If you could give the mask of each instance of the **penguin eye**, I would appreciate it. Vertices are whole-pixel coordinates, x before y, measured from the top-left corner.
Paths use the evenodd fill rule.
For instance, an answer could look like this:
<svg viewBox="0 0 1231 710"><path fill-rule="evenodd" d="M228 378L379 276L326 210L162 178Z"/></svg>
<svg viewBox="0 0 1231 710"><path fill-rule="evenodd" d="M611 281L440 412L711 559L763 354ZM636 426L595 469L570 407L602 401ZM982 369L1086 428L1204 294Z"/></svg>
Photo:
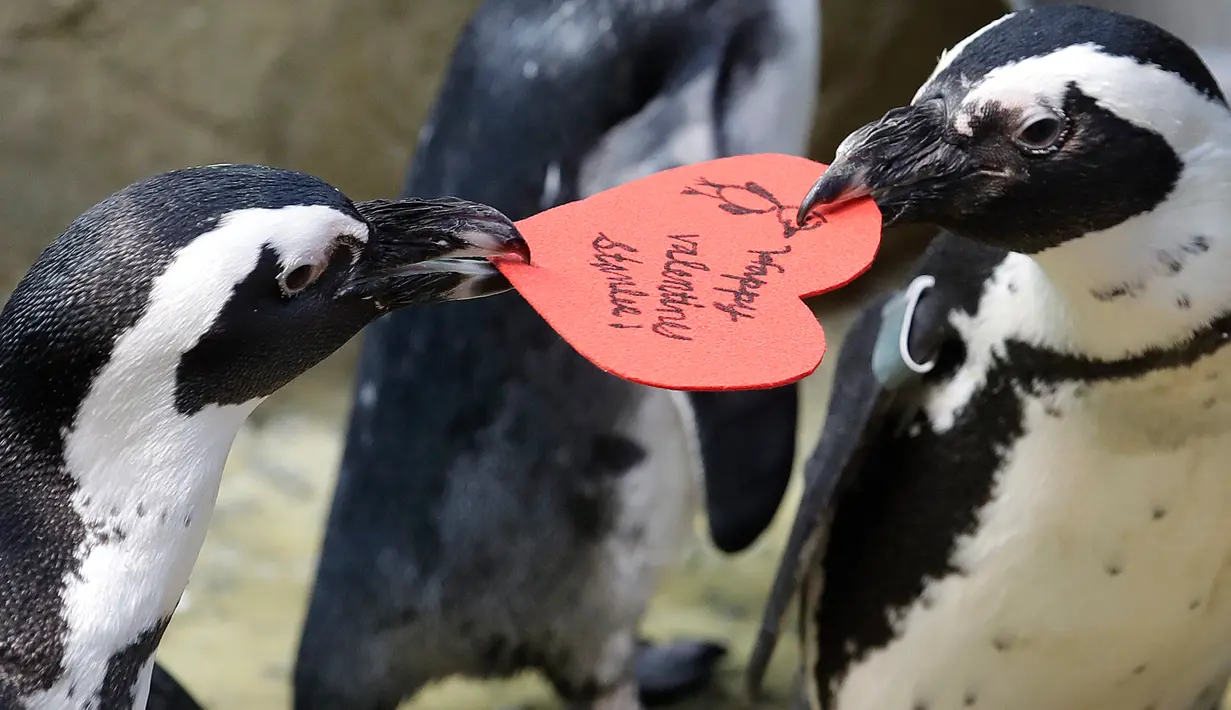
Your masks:
<svg viewBox="0 0 1231 710"><path fill-rule="evenodd" d="M280 285L284 293L289 296L293 296L301 292L315 282L324 270L320 264L306 263L284 272L279 278Z"/></svg>
<svg viewBox="0 0 1231 710"><path fill-rule="evenodd" d="M349 259L352 266L356 263L361 256L364 244L360 240L349 234L341 234L336 239L336 245L344 248L349 256Z"/></svg>
<svg viewBox="0 0 1231 710"><path fill-rule="evenodd" d="M1059 144L1065 133L1065 123L1062 117L1050 112L1043 114L1033 114L1029 116L1020 124L1013 137L1014 142L1027 153L1040 154L1054 150Z"/></svg>

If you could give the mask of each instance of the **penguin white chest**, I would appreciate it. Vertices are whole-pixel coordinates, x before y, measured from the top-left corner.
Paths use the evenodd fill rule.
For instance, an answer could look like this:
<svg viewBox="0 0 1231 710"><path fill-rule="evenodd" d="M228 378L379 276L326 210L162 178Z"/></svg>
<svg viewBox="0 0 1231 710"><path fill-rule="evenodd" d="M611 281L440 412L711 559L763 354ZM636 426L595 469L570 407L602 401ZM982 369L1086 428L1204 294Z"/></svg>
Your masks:
<svg viewBox="0 0 1231 710"><path fill-rule="evenodd" d="M145 436L116 436L113 431L122 418L107 415L113 408L84 408L75 430L66 435L66 455L79 487L72 502L87 532L75 552L79 564L65 579L60 598L67 627L63 642L67 661L61 677L51 688L25 701L32 710L70 707L76 698L89 698L101 692L112 664L123 661L125 651L152 643L147 636L159 630L177 605L206 534L231 440L256 403L225 407L212 406L189 418L171 413L150 417ZM137 694L145 694L148 675L138 680Z"/></svg>
<svg viewBox="0 0 1231 710"><path fill-rule="evenodd" d="M1231 388L1220 375L1231 369L1231 356L1224 351L1187 370L1156 373L1131 381L1062 385L1043 395L1024 397L1023 435L1006 449L989 502L979 511L976 529L957 541L951 563L962 572L931 581L911 608L890 611L895 639L856 662L834 690L840 710L941 710L970 707L1071 710L1207 710L1221 696L1231 663Z"/></svg>

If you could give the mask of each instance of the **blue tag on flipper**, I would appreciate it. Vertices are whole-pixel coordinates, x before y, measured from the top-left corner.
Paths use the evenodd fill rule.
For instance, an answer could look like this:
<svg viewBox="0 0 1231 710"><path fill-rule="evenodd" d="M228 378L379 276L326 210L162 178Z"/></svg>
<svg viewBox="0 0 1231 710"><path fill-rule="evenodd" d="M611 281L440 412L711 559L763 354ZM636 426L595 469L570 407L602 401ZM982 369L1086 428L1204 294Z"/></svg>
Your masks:
<svg viewBox="0 0 1231 710"><path fill-rule="evenodd" d="M881 321L878 335L873 351L871 364L874 375L883 388L896 389L914 374L903 361L899 352L899 340L907 304L906 291L899 291L885 303L881 310Z"/></svg>
<svg viewBox="0 0 1231 710"><path fill-rule="evenodd" d="M913 312L923 291L935 284L932 276L922 275L913 280L907 288L894 294L882 307L880 328L873 351L871 364L874 376L882 386L888 389L898 389L912 379L918 379L932 368L933 362L921 364L906 360L911 357L907 347L909 340L908 329L913 319Z"/></svg>

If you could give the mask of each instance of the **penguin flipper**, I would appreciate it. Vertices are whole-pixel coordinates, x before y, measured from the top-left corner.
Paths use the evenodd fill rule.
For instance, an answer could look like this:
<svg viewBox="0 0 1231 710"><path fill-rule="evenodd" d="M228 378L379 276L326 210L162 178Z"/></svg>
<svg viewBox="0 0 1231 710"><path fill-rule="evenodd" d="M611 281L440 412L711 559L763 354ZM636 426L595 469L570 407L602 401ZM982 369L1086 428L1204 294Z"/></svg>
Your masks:
<svg viewBox="0 0 1231 710"><path fill-rule="evenodd" d="M715 668L727 654L725 646L714 642L702 640L679 640L667 643L654 643L642 640L638 644L636 659L636 674L641 702L647 706L655 706L673 704L700 691L710 682Z"/></svg>
<svg viewBox="0 0 1231 710"><path fill-rule="evenodd" d="M159 663L155 663L152 673L149 693L146 710L204 710L201 706L177 680Z"/></svg>
<svg viewBox="0 0 1231 710"><path fill-rule="evenodd" d="M772 522L788 487L794 463L798 409L798 385L793 384L770 389L726 392L687 392L696 423L701 455L708 522L711 539L720 551L731 554L744 550L759 538Z"/></svg>
<svg viewBox="0 0 1231 710"><path fill-rule="evenodd" d="M922 268L907 289L883 295L862 310L852 324L839 354L827 415L820 440L804 465L805 487L766 603L761 626L745 673L748 693L756 698L777 641L780 624L801 581L802 570L811 569L824 554L834 505L842 490L857 477L870 449L889 427L902 420L914 400L922 374L908 367L900 355L900 333L906 327L909 355L917 364L935 357L944 341L953 334L946 317L951 305L948 295L938 290L927 290L927 268L937 252L931 250L922 260ZM948 240L937 240L934 244L944 250Z"/></svg>
<svg viewBox="0 0 1231 710"><path fill-rule="evenodd" d="M894 393L882 387L868 368L881 322L880 311L887 298L883 297L856 317L847 335L838 359L825 425L817 447L805 462L805 487L767 599L762 621L746 670L746 684L751 697L757 697L778 638L780 624L800 583L799 572L814 554L822 552L835 490L844 475L858 468L861 452L885 415Z"/></svg>

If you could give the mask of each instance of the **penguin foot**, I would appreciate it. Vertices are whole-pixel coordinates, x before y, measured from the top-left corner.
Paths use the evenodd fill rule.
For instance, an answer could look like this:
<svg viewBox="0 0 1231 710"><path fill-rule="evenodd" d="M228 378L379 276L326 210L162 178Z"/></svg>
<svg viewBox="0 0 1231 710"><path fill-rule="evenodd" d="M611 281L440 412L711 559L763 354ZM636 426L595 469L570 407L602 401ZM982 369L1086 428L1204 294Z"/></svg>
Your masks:
<svg viewBox="0 0 1231 710"><path fill-rule="evenodd" d="M635 670L641 702L646 706L659 706L675 703L695 694L707 686L717 665L727 654L726 647L716 642L704 640L683 640L659 644L640 639L636 653Z"/></svg>

